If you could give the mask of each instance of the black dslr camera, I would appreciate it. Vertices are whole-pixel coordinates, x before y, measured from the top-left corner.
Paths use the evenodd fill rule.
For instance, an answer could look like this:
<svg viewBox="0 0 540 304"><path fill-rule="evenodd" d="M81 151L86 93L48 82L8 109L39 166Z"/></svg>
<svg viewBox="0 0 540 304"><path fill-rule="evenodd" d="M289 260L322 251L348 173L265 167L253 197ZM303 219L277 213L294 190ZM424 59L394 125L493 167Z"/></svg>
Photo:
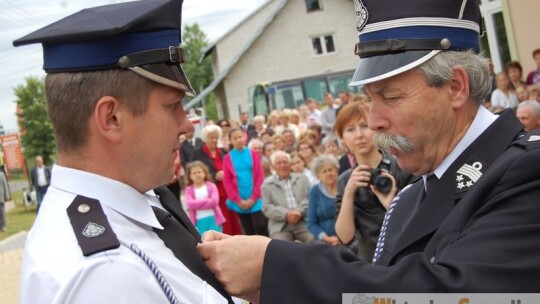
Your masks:
<svg viewBox="0 0 540 304"><path fill-rule="evenodd" d="M371 176L369 183L375 186L380 192L385 193L389 193L392 188L392 180L387 176L380 174L383 172L390 172L390 168L391 162L389 159L383 158L378 168L372 169L370 170Z"/></svg>

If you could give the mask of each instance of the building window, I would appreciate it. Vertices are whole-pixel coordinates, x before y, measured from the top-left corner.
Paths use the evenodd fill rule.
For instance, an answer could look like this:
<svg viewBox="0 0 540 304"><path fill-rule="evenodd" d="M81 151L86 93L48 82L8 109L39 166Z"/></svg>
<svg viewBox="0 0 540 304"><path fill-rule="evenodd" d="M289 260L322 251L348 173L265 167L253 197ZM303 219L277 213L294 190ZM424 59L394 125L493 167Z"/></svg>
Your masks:
<svg viewBox="0 0 540 304"><path fill-rule="evenodd" d="M482 12L486 33L481 40L481 50L491 58L496 72L504 70L506 63L511 60L510 49L508 38L505 26L501 0L483 0L481 3L480 8Z"/></svg>
<svg viewBox="0 0 540 304"><path fill-rule="evenodd" d="M312 44L313 52L315 55L320 55L329 53L333 53L336 51L334 43L334 40L332 35L324 35L322 36L314 37L310 40L312 40Z"/></svg>
<svg viewBox="0 0 540 304"><path fill-rule="evenodd" d="M325 100L323 99L324 93L328 92L328 88L327 83L325 78L321 78L317 79L311 79L303 81L303 86L306 97L307 98L313 98L316 100L321 101Z"/></svg>
<svg viewBox="0 0 540 304"><path fill-rule="evenodd" d="M276 91L275 98L275 102L272 107L275 109L292 108L296 108L300 105L304 103L305 98L303 93L302 88L300 83L287 83L287 84L279 86Z"/></svg>
<svg viewBox="0 0 540 304"><path fill-rule="evenodd" d="M359 93L359 92L361 88L360 86L355 86L349 87L349 84L352 78L352 74L348 74L344 75L339 75L328 77L328 79L329 91L335 96L339 95L340 92L345 91L350 91L354 93Z"/></svg>
<svg viewBox="0 0 540 304"><path fill-rule="evenodd" d="M321 10L320 0L305 0L305 1L307 12L311 12Z"/></svg>

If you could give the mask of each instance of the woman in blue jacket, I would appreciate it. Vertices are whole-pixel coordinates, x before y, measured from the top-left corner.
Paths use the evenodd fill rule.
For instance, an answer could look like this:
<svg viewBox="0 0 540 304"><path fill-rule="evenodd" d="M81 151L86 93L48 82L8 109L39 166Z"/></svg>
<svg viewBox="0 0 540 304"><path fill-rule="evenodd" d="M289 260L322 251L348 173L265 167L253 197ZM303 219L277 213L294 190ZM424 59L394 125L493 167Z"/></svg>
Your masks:
<svg viewBox="0 0 540 304"><path fill-rule="evenodd" d="M308 229L318 241L332 245L339 245L340 243L335 231L335 219L336 211L335 204L338 187L338 179L339 165L338 161L334 156L328 155L322 155L314 159L312 169L320 182L312 187L309 194L307 216L306 220Z"/></svg>

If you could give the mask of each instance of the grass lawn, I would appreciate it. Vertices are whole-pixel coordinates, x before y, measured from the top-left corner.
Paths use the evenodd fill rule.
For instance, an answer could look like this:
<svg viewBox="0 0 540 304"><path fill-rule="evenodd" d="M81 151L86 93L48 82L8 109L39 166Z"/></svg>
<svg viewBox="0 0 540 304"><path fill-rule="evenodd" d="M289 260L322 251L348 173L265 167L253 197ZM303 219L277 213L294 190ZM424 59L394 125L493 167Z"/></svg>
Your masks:
<svg viewBox="0 0 540 304"><path fill-rule="evenodd" d="M36 206L32 205L25 208L22 202L22 191L17 191L12 193L12 198L15 202L15 208L7 213L7 232L0 232L0 241L8 237L21 231L28 231L32 225L36 217Z"/></svg>

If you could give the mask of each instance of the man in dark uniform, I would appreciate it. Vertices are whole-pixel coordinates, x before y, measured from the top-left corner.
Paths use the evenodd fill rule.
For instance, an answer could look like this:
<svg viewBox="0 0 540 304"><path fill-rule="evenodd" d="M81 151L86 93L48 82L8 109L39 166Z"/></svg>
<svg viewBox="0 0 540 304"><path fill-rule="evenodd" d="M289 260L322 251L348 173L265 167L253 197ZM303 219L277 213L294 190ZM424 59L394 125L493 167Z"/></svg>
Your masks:
<svg viewBox="0 0 540 304"><path fill-rule="evenodd" d="M172 193L162 186L174 176L173 164L178 153L178 136L194 130L182 107L183 96L195 94L180 65L185 59L180 43L181 0L148 0L123 3L85 9L15 41L14 46L42 42L44 51L45 87L49 113L57 140L58 161L52 170L51 182L37 218L27 238L21 277L21 303L229 303L233 301L202 261L195 247L200 237Z"/></svg>
<svg viewBox="0 0 540 304"><path fill-rule="evenodd" d="M240 115L240 127L245 133L247 137L246 144L253 138L257 137L257 133L254 125L249 123L249 116L248 112L242 112Z"/></svg>
<svg viewBox="0 0 540 304"><path fill-rule="evenodd" d="M396 195L385 217L372 264L330 246L298 244L256 237L230 237L215 233L205 234L199 251L217 277L231 293L264 303L341 303L342 293L419 292L540 292L540 203L540 133L523 133L522 127L512 111L505 111L499 116L492 115L482 104L490 86L487 60L478 54L481 18L477 0L417 0L411 1L389 0L355 0L359 41L355 50L361 59L350 85L362 85L371 100L369 127L377 132L374 142L396 156L400 167L422 178ZM358 171L357 180L366 182L369 178Z"/></svg>
<svg viewBox="0 0 540 304"><path fill-rule="evenodd" d="M194 160L194 151L203 146L203 142L200 138L195 136L194 131L192 131L185 134L185 139L180 145L180 153L181 165L185 168L186 165Z"/></svg>

